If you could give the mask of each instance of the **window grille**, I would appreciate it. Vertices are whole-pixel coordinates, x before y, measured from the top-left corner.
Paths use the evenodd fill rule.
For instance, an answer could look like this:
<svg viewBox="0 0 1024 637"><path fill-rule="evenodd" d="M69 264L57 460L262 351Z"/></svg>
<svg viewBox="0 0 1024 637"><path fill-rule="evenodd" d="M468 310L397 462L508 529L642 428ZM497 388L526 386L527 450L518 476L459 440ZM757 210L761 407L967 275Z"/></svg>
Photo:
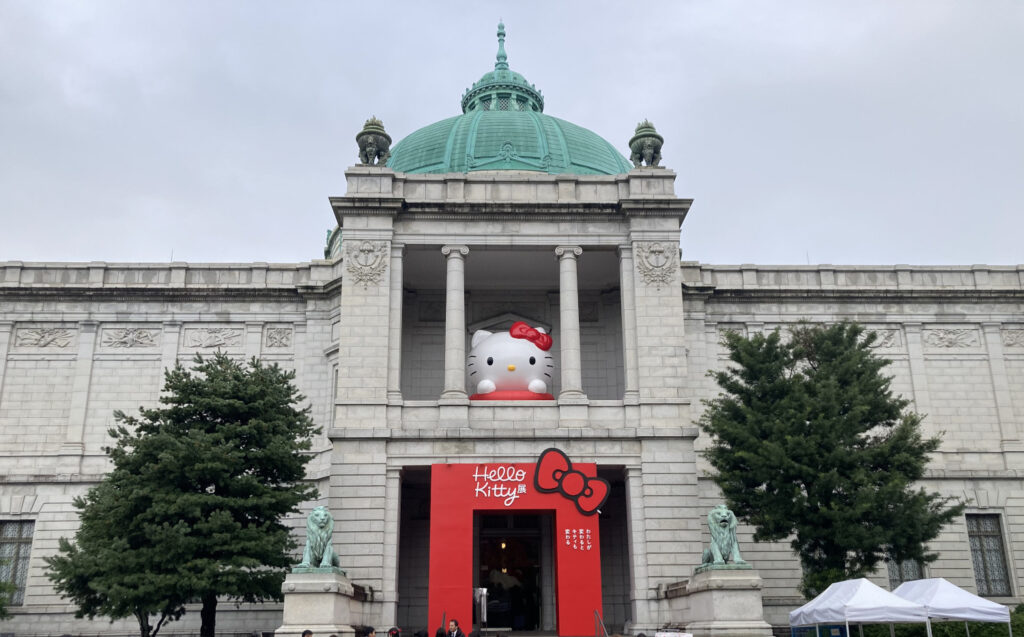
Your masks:
<svg viewBox="0 0 1024 637"><path fill-rule="evenodd" d="M19 606L23 604L34 526L34 521L9 521L0 521L0 581L13 583L17 589L10 595L10 605Z"/></svg>
<svg viewBox="0 0 1024 637"><path fill-rule="evenodd" d="M966 516L969 541L978 594L984 596L1011 596L1011 593L999 514L970 514Z"/></svg>
<svg viewBox="0 0 1024 637"><path fill-rule="evenodd" d="M886 559L890 591L893 590L904 582L922 579L923 575L923 570L921 564L915 560L906 560L898 563L891 559Z"/></svg>
<svg viewBox="0 0 1024 637"><path fill-rule="evenodd" d="M510 97L497 97L497 110L504 111L508 111L509 109Z"/></svg>

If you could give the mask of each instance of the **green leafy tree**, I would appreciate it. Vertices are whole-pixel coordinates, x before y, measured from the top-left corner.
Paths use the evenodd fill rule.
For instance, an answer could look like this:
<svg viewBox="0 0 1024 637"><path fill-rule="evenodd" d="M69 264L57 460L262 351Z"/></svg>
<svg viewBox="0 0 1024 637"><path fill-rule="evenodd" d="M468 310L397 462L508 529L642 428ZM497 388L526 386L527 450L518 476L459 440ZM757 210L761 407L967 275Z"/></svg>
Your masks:
<svg viewBox="0 0 1024 637"><path fill-rule="evenodd" d="M877 336L854 323L825 326L800 325L792 330L790 342L784 342L778 330L745 338L730 331L723 339L733 365L711 374L723 392L708 403L699 424L713 439L705 455L716 471L714 479L737 517L755 527L754 541L778 541L788 538L805 571L799 588L808 599L834 582L863 576L874 571L885 558L931 562L938 556L928 552L925 544L964 509L958 501L913 485L923 477L929 454L939 448L939 438L923 438L920 426L923 416L908 410L909 401L892 393L889 378L881 372L890 362L875 355L871 348Z"/></svg>
<svg viewBox="0 0 1024 637"><path fill-rule="evenodd" d="M218 597L250 602L281 598L280 590L295 544L281 518L298 510L299 503L317 496L315 488L303 482L312 435L318 433L306 409L296 407L305 400L293 385L294 373L253 360L243 365L220 353L208 359L197 357L191 371L179 365L168 371L159 408L140 409L138 417L115 412L117 426L110 431L115 444L106 450L115 467L102 483L77 502L83 520L74 544L62 541L60 553L50 561L50 575L61 592L75 601L86 616L138 617L143 637L147 637L148 615L158 615L161 622L182 616L184 601L201 601L201 637L214 637ZM107 540L115 540L111 551L96 550Z"/></svg>

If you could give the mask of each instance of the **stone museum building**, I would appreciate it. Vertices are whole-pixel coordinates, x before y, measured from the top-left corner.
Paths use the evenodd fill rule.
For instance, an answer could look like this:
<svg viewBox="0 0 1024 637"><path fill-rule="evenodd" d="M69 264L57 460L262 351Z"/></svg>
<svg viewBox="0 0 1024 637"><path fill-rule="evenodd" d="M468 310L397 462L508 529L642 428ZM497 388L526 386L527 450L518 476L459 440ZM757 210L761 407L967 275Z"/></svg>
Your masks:
<svg viewBox="0 0 1024 637"><path fill-rule="evenodd" d="M622 115L623 138L607 141L584 127L549 115L541 92L508 66L501 26L497 61L461 97L461 113L412 132L393 144L380 121L370 120L359 136L359 163L346 171L346 192L327 193L336 224L322 258L302 263L0 263L0 557L0 574L19 587L0 633L18 635L131 634L135 621L77 620L45 576L45 558L76 531L74 500L104 475L112 412L156 404L166 368L218 350L291 368L322 432L314 441L308 475L321 494L304 511L323 504L335 518L333 541L348 577L361 593L351 623L434 632L444 617L459 619L464 631L485 624L504 632L593 636L598 617L610 633L651 634L662 627L686 628L694 618L688 587L709 538L705 516L720 499L699 452L709 443L695 424L716 387L705 372L726 364L720 338L726 329L751 334L795 325L855 320L878 332L877 353L892 360L893 387L925 415L926 434L944 434L923 486L970 501L967 510L930 545L942 556L930 566L889 564L874 576L884 588L923 576L941 577L978 594L1012 606L1021 601L1024 582L1024 266L791 266L715 265L686 261L678 242L692 200L675 190L675 172L660 165L661 138L647 121L628 136L642 113ZM526 394L488 393L467 366L479 330L505 335L517 323L527 324L531 343L552 342L537 358L537 380ZM739 526L742 554L762 580L764 621L779 629L802 600L796 589L801 567L786 544L754 544L750 527ZM220 604L217 627L223 634L269 633L282 626L282 604ZM197 607L161 634L196 632ZM754 621L733 632L759 634Z"/></svg>

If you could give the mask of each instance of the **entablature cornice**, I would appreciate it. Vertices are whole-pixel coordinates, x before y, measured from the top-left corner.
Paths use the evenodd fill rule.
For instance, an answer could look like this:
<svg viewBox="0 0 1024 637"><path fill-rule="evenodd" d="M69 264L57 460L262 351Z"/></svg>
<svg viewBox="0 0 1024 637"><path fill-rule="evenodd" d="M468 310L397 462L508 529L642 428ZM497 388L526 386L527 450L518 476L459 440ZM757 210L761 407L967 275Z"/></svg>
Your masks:
<svg viewBox="0 0 1024 637"><path fill-rule="evenodd" d="M504 431L497 435L494 430L459 427L428 429L377 428L369 429L331 428L328 432L329 438L352 440L397 440L409 441L485 440L490 441L505 439L512 440L575 441L586 440L619 441L634 441L644 439L656 439L695 440L699 434L699 428L695 426L678 427L626 427L611 429L543 428L519 428Z"/></svg>
<svg viewBox="0 0 1024 637"><path fill-rule="evenodd" d="M708 300L723 299L757 302L785 299L801 300L820 299L870 300L891 302L901 300L920 302L935 302L955 300L984 302L999 301L1007 302L1024 300L1024 290L882 290L870 288L832 289L760 289L754 290L732 289L723 289L706 286L691 286L683 284L683 295L701 296Z"/></svg>
<svg viewBox="0 0 1024 637"><path fill-rule="evenodd" d="M693 199L673 198L650 199L644 198L642 199L623 199L618 202L619 208L623 214L629 217L669 217L678 218L681 224L684 220L693 202Z"/></svg>
<svg viewBox="0 0 1024 637"><path fill-rule="evenodd" d="M75 287L55 288L0 288L0 299L6 301L55 302L88 302L161 303L165 302L178 303L220 301L225 302L250 301L267 302L301 302L308 298L323 298L337 292L338 284L330 291L326 286L315 288L311 287L280 289L276 288L232 289L199 289L177 288L160 289L148 288L80 288Z"/></svg>
<svg viewBox="0 0 1024 637"><path fill-rule="evenodd" d="M346 216L375 216L394 217L405 208L405 199L390 197L361 197L330 197L329 201L338 223L343 226L342 219Z"/></svg>

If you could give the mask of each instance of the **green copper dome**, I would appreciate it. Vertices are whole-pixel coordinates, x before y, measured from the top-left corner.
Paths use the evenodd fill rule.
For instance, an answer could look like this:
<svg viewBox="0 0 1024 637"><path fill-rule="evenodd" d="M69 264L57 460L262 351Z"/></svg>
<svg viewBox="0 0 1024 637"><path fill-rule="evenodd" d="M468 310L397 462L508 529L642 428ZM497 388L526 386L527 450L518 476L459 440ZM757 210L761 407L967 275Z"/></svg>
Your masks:
<svg viewBox="0 0 1024 637"><path fill-rule="evenodd" d="M498 24L499 47L494 71L488 72L465 92L462 99L462 115L440 121L415 131L393 147L387 166L397 171L412 173L439 173L493 170L520 170L544 172L550 174L618 174L628 172L632 166L613 146L592 131L543 113L544 101L542 94L520 74L509 69L504 48L504 24Z"/></svg>

